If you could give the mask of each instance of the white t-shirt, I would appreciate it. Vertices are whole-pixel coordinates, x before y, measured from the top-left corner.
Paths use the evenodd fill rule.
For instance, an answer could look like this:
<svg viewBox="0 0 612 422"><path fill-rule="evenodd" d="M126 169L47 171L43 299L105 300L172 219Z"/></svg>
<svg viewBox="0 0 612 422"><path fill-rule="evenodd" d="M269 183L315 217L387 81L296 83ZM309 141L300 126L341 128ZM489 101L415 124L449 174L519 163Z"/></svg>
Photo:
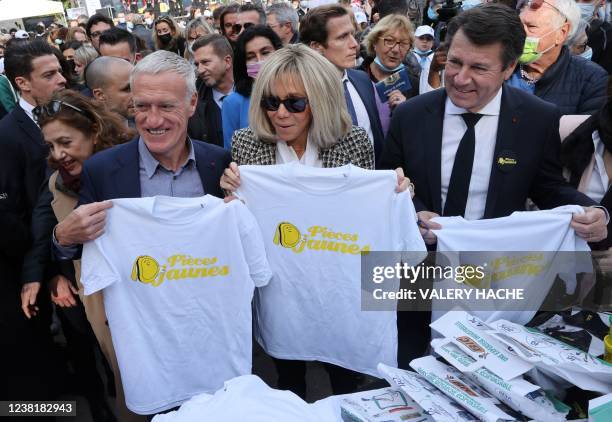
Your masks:
<svg viewBox="0 0 612 422"><path fill-rule="evenodd" d="M84 245L82 261L82 281L87 295L103 289L105 307L124 387L127 407L138 414L153 414L176 406L197 394L216 391L228 379L251 372L251 303L255 286L265 286L271 276L260 233L253 216L239 200L226 204L222 200L211 196L196 198L174 198L161 196L136 199L116 199L108 211L105 232L101 237Z"/></svg>
<svg viewBox="0 0 612 422"><path fill-rule="evenodd" d="M396 312L392 311L361 312L360 251L425 251L425 246L416 224L416 214L408 192L396 193L397 176L395 172L364 170L352 165L335 168L314 168L291 163L277 166L240 166L241 185L237 192L256 217L262 231L267 253L274 275L269 285L258 290L256 297L257 340L270 355L281 359L318 360L377 376L376 363L385 362L396 366L397 350Z"/></svg>
<svg viewBox="0 0 612 422"><path fill-rule="evenodd" d="M467 220L461 217L437 217L433 220L441 225L442 229L434 231L438 239L437 250L458 252L483 251L473 256L480 262L486 262L485 273L493 275L480 283L484 287L498 289L523 288L525 298L519 305L523 308L518 310L516 301L503 308L504 302L499 302L500 308L490 311L478 310L477 302L462 301L461 306L474 315L486 322L504 319L524 325L531 320L546 297L559 271L564 269L573 270L575 264L586 271L591 269L583 266L582 255L557 254L557 252L591 251L588 244L581 238L576 235L570 224L573 213L584 213L583 207L575 205L568 205L549 210L515 212L506 217L480 220ZM570 278L569 274L562 277L570 290L575 287L575 278ZM435 320L445 312L438 310L434 301L431 319ZM439 284L447 288L462 287L454 281L448 280ZM463 254L460 264L466 264L465 260L470 261L470 254ZM578 259L576 263L568 261L574 258ZM448 254L451 260L457 255Z"/></svg>
<svg viewBox="0 0 612 422"><path fill-rule="evenodd" d="M152 421L159 422L321 422L341 422L339 407L337 414L333 413L334 408L328 405L308 404L292 392L272 389L255 375L245 375L225 382L224 386L213 395L207 394L199 395L184 403L179 410L156 416Z"/></svg>

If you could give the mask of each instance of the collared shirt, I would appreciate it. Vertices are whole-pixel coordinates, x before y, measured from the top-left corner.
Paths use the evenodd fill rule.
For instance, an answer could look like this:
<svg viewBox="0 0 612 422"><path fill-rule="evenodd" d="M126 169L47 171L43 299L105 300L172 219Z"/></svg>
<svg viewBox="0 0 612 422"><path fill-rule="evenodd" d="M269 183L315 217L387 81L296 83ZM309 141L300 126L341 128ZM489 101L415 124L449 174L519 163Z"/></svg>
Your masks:
<svg viewBox="0 0 612 422"><path fill-rule="evenodd" d="M348 77L346 71L344 71L342 79L342 83L347 82L347 86L355 111L357 118L358 126L363 128L366 132L371 142L373 143L373 135L369 118L365 105L356 89ZM372 106L376 106L373 103Z"/></svg>
<svg viewBox="0 0 612 422"><path fill-rule="evenodd" d="M319 157L319 150L309 138L307 141L305 150L301 158L298 157L293 147L288 146L285 141L278 140L276 144L276 164L283 164L297 161L301 164L312 167L316 167L320 168L323 167L322 161Z"/></svg>
<svg viewBox="0 0 612 422"><path fill-rule="evenodd" d="M222 109L222 105L223 99L229 95L233 92L234 92L234 88L232 86L232 88L229 92L225 93L224 93L213 88L212 91L213 95L213 99L219 108L220 111Z"/></svg>
<svg viewBox="0 0 612 422"><path fill-rule="evenodd" d="M149 151L141 137L138 142L139 160L139 172L141 192L141 197L146 197L162 195L176 197L197 197L205 194L200 176L197 169L197 164L195 158L194 148L191 138L187 140L189 150L189 154L185 162L176 172L167 169L160 164Z"/></svg>
<svg viewBox="0 0 612 422"><path fill-rule="evenodd" d="M604 159L605 146L601 140L598 131L594 131L592 136L594 147L594 157L595 159L593 169L585 194L597 202L601 202L608 189L610 182L605 166Z"/></svg>
<svg viewBox="0 0 612 422"><path fill-rule="evenodd" d="M28 103L22 96L19 100L19 105L33 122L37 124L36 120L34 118L33 113L33 109L36 107Z"/></svg>
<svg viewBox="0 0 612 422"><path fill-rule="evenodd" d="M188 138L189 154L185 163L175 172L166 169L153 157L141 138L140 137L138 143L139 159L139 172L141 191L141 197L148 197L160 195L178 197L198 197L205 194L196 164L193 143ZM56 258L63 260L72 259L77 252L77 245L65 246L60 245L55 236L55 229L53 229L52 241L55 247L54 251Z"/></svg>
<svg viewBox="0 0 612 422"><path fill-rule="evenodd" d="M496 142L500 108L501 104L502 89L500 88L495 97L477 113L483 115L475 126L475 151L471 179L464 218L470 220L483 218L485 209L490 176ZM460 142L467 129L466 125L461 115L470 112L465 109L458 107L452 103L451 98L447 97L445 107L443 126L441 158L441 189L442 209L444 209L454 161Z"/></svg>

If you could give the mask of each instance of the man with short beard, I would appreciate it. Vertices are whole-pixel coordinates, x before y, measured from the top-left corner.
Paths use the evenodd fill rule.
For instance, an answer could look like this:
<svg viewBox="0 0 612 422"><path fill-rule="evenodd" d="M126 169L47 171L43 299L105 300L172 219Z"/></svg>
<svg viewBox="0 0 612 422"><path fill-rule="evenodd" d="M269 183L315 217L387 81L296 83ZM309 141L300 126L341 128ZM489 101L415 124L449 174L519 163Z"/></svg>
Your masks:
<svg viewBox="0 0 612 422"><path fill-rule="evenodd" d="M226 38L219 34L210 34L195 41L193 48L194 62L197 66L198 80L198 104L194 115L189 119L188 130L190 137L202 140L212 144L223 146L223 139L221 109L223 99L233 91L233 54L231 46Z"/></svg>

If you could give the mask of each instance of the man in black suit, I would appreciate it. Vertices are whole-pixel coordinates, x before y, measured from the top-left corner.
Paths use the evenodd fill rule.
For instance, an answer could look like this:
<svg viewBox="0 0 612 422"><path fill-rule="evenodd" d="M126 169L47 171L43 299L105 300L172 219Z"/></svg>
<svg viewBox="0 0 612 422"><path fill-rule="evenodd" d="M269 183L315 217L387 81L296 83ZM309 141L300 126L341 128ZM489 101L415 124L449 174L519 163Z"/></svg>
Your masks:
<svg viewBox="0 0 612 422"><path fill-rule="evenodd" d="M556 107L503 84L510 76L523 49L525 34L520 21L510 9L502 5L489 4L460 14L449 24L447 38L450 45L445 75L445 89L422 95L399 107L393 116L381 163L384 168L402 167L415 186L416 194L414 200L427 242L434 243L436 239L428 229L428 220L437 215L461 215L468 219L492 218L506 216L517 210L524 210L526 198L530 198L541 208L550 208L566 204L578 204L586 207L586 214L574 216L572 223L578 234L591 242L606 237L606 213L600 208L593 208L594 202L565 183L559 160L559 113ZM467 176L457 172L465 165L466 160L469 164ZM469 147L470 130L473 138Z"/></svg>
<svg viewBox="0 0 612 422"><path fill-rule="evenodd" d="M197 67L198 81L198 102L195 113L189 120L188 129L189 136L195 139L199 139L218 146L223 147L222 115L221 111L223 99L233 91L233 52L229 41L223 36L219 34L210 34L196 40L192 48L194 60Z"/></svg>
<svg viewBox="0 0 612 422"><path fill-rule="evenodd" d="M359 51L359 44L355 38L355 28L348 10L339 4L330 4L311 9L301 22L299 35L300 41L317 51L338 68L343 83L348 110L355 126L359 126L365 129L374 146L375 158L377 163L382 151L384 137L375 98L376 93L368 75L364 72L354 69Z"/></svg>
<svg viewBox="0 0 612 422"><path fill-rule="evenodd" d="M530 198L542 209L568 204L585 205L585 213L573 217L571 224L578 235L590 242L605 239L607 214L602 208L593 207L596 203L564 182L559 159L559 112L555 106L526 93L504 85L504 81L510 77L523 50L526 34L514 10L499 4L488 4L461 13L449 23L447 37L449 47L445 72L445 88L416 97L399 106L394 112L380 163L380 168L402 167L415 186L414 204L418 214L421 232L427 244L434 245L437 240L431 229L445 229L428 220L439 215L464 217L470 219L504 217L515 211L525 210L526 199ZM429 340L429 313L399 312L398 316L399 344L399 364L404 367L411 359L423 355ZM400 333L410 333L410 342L406 341L406 336Z"/></svg>
<svg viewBox="0 0 612 422"><path fill-rule="evenodd" d="M66 81L62 74L62 69L52 47L42 40L10 43L5 55L5 73L12 85L20 94L19 104L0 121L0 267L0 326L2 330L0 349L11 357L0 359L0 370L6 377L0 384L0 396L34 399L38 392L44 397L44 387L48 381L43 374L51 368L43 368L50 363L44 354L48 352L51 341L49 329L50 318L48 297L38 297L41 285L45 279L44 268L36 264L49 254L49 248L32 250L32 226L41 223L42 215L33 220L32 213L37 201L39 189L46 175L46 158L48 154L40 129L33 120L32 109L48 101L54 92L65 88ZM40 317L26 321L33 316L40 312ZM11 393L3 391L3 387L9 388Z"/></svg>

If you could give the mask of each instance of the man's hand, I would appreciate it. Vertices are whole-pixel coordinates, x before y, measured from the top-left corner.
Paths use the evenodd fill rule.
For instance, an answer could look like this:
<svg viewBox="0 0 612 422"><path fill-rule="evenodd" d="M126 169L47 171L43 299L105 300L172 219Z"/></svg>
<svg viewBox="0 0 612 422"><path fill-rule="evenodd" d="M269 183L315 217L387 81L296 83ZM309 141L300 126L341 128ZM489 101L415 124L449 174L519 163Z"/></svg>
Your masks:
<svg viewBox="0 0 612 422"><path fill-rule="evenodd" d="M431 230L437 230L443 228L440 224L430 221L432 218L439 217L439 215L433 212L427 211L421 211L417 213L418 219L418 224L420 232L426 244L431 245L435 244L437 241L437 237Z"/></svg>
<svg viewBox="0 0 612 422"><path fill-rule="evenodd" d="M79 206L74 210L60 223L55 227L55 236L58 242L62 246L71 246L93 240L103 234L105 225L106 210L113 206L111 201L102 201Z"/></svg>
<svg viewBox="0 0 612 422"><path fill-rule="evenodd" d="M390 92L389 95L388 103L391 110L392 110L398 105L406 101L406 97L398 90L397 89Z"/></svg>
<svg viewBox="0 0 612 422"><path fill-rule="evenodd" d="M78 295L78 291L67 278L61 275L57 275L50 280L49 287L51 294L51 299L53 303L61 307L71 307L76 306L77 302L74 295Z"/></svg>
<svg viewBox="0 0 612 422"><path fill-rule="evenodd" d="M35 304L36 304L37 295L39 291L41 286L41 282L29 282L22 285L21 296L22 309L26 317L29 319L34 316L36 316L39 309Z"/></svg>
<svg viewBox="0 0 612 422"><path fill-rule="evenodd" d="M237 198L233 194L238 188L241 183L240 179L240 175L237 163L231 162L228 168L225 169L220 181L220 187L224 190L226 195L225 203Z"/></svg>
<svg viewBox="0 0 612 422"><path fill-rule="evenodd" d="M597 242L607 238L607 233L606 214L603 209L595 207L585 207L585 214L573 214L571 223L571 227L575 230L576 234L588 242Z"/></svg>
<svg viewBox="0 0 612 422"><path fill-rule="evenodd" d="M399 167L395 169L397 176L397 181L396 192L399 193L406 191L408 189L410 190L411 198L413 198L415 194L414 189L414 184L411 183L410 179L404 176L403 168Z"/></svg>

